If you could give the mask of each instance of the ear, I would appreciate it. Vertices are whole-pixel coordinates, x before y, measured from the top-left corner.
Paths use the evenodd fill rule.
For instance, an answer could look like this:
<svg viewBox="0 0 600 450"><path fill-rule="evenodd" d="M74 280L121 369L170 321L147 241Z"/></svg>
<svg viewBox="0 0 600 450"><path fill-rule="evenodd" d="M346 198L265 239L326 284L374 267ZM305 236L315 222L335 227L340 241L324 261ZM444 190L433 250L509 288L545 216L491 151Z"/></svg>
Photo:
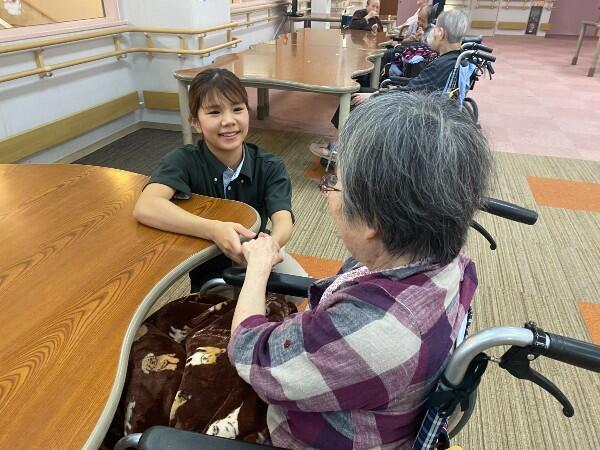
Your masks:
<svg viewBox="0 0 600 450"><path fill-rule="evenodd" d="M372 228L367 225L364 225L364 228L362 232L363 236L366 240L370 240L379 238L380 234L376 229Z"/></svg>
<svg viewBox="0 0 600 450"><path fill-rule="evenodd" d="M201 135L202 133L202 131L200 123L198 119L194 117L195 118L191 118L190 121L191 126L195 129L197 133Z"/></svg>

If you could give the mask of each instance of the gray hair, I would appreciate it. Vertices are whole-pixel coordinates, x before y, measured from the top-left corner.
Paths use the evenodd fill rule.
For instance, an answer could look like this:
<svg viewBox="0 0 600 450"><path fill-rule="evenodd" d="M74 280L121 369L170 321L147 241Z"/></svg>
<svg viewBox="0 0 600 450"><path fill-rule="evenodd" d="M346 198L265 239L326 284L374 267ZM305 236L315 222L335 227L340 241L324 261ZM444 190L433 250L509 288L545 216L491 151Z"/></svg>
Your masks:
<svg viewBox="0 0 600 450"><path fill-rule="evenodd" d="M446 38L449 43L460 43L467 32L469 24L467 15L462 11L458 9L453 9L451 10L443 11L439 16L435 25L444 29L446 33Z"/></svg>
<svg viewBox="0 0 600 450"><path fill-rule="evenodd" d="M464 244L473 215L482 204L491 170L491 155L487 141L467 114L458 110L456 103L441 93L411 93L391 92L374 96L351 113L340 135L338 146L338 168L342 186L342 213L348 222L359 221L378 231L387 250L397 256L412 254L415 260L430 259L437 262L449 262L457 256Z"/></svg>

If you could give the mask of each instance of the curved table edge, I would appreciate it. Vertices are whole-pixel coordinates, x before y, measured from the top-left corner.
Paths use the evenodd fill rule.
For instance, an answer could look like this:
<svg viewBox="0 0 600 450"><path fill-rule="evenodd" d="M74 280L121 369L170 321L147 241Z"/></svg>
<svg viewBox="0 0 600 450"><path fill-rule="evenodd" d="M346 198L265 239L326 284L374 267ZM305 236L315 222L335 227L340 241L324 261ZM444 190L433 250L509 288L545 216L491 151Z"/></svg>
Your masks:
<svg viewBox="0 0 600 450"><path fill-rule="evenodd" d="M104 408L83 447L85 449L95 450L99 448L109 428L120 400L127 370L129 356L134 338L146 315L156 301L175 281L195 267L220 254L220 250L213 244L207 248L190 256L172 269L151 289L137 309L126 331L120 354L114 381ZM260 227L260 217L255 209L256 220L251 230L257 233Z"/></svg>

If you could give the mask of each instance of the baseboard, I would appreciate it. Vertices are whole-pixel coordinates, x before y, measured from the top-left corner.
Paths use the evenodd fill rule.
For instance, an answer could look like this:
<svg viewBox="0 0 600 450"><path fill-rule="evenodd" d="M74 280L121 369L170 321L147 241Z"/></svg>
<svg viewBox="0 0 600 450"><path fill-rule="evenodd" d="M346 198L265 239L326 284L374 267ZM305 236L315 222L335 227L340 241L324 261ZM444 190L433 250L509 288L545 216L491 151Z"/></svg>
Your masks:
<svg viewBox="0 0 600 450"><path fill-rule="evenodd" d="M102 148L144 127L145 126L139 126L144 122L136 122L96 142L58 160L54 163L70 163L89 155Z"/></svg>
<svg viewBox="0 0 600 450"><path fill-rule="evenodd" d="M0 140L0 163L11 163L56 146L70 140L135 111L140 107L138 91L134 91L120 97L34 128Z"/></svg>

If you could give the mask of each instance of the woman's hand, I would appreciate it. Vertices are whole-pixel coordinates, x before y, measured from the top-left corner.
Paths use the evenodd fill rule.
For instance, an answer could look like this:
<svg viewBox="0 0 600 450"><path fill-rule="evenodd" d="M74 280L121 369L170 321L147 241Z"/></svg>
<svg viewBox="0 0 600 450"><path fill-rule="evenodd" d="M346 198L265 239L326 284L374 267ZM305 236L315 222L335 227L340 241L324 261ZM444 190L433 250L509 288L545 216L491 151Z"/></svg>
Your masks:
<svg viewBox="0 0 600 450"><path fill-rule="evenodd" d="M370 96L374 94L371 93L356 93L352 95L351 100L351 105L356 106L366 102L370 97Z"/></svg>
<svg viewBox="0 0 600 450"><path fill-rule="evenodd" d="M379 28L378 24L376 23L371 26L371 30L374 32L378 32Z"/></svg>
<svg viewBox="0 0 600 450"><path fill-rule="evenodd" d="M240 241L240 237L250 238L254 238L257 234L237 223L231 222L215 222L209 237L228 258L240 264L244 263L244 255L242 251L242 245Z"/></svg>
<svg viewBox="0 0 600 450"><path fill-rule="evenodd" d="M247 263L248 268L248 272L253 271L257 271L262 274L266 273L266 274L270 273L273 266L283 261L279 245L275 239L264 233L260 233L257 239L252 240L242 243L242 249L243 255Z"/></svg>

